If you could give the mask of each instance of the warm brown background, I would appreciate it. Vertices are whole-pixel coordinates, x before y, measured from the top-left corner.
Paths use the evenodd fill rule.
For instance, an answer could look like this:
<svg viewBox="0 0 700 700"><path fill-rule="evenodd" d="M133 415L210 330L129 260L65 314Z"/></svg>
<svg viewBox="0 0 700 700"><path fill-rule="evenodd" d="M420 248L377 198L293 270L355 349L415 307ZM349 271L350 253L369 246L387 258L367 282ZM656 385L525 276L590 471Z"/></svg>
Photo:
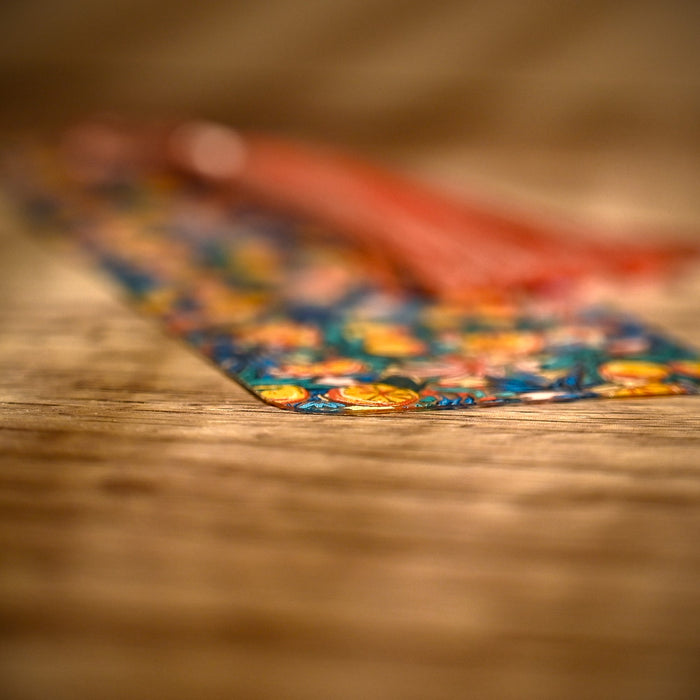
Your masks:
<svg viewBox="0 0 700 700"><path fill-rule="evenodd" d="M0 212L0 697L14 700L252 698L332 699L690 700L700 696L700 397L513 407L437 414L352 418L296 415L265 406L121 303L115 289L95 273L28 238L4 207ZM135 115L192 114L347 144L374 152L454 187L579 216L694 235L700 226L698 2L664 2L402 2L253 2L134 0L6 0L0 4L0 129L54 128L97 108ZM700 346L700 277L695 272L667 289L625 290L623 305Z"/></svg>

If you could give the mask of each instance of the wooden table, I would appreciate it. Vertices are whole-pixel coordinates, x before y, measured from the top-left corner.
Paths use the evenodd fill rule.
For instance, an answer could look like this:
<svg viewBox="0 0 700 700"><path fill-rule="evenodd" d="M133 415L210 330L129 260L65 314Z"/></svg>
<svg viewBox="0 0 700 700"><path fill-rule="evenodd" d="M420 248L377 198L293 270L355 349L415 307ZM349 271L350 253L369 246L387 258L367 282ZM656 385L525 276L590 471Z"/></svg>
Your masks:
<svg viewBox="0 0 700 700"><path fill-rule="evenodd" d="M415 415L348 417L294 415L266 406L126 306L105 279L30 240L3 214L0 266L0 696L13 700L81 698L348 698L687 699L700 696L700 396L498 408ZM646 291L624 303L699 345L700 275L667 292Z"/></svg>

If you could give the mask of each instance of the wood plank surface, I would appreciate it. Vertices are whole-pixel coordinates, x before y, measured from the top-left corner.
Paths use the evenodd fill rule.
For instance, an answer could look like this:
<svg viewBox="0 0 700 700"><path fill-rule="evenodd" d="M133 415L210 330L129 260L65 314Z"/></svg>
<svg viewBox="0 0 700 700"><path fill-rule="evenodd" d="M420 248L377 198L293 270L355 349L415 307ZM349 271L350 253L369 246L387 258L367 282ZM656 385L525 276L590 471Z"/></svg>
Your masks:
<svg viewBox="0 0 700 700"><path fill-rule="evenodd" d="M100 275L32 241L3 213L0 263L0 697L21 700L77 698L533 698L691 698L700 696L700 396L493 408L430 414L362 417L296 415L266 406L132 310ZM624 305L699 345L700 277L695 274L666 292L638 291Z"/></svg>

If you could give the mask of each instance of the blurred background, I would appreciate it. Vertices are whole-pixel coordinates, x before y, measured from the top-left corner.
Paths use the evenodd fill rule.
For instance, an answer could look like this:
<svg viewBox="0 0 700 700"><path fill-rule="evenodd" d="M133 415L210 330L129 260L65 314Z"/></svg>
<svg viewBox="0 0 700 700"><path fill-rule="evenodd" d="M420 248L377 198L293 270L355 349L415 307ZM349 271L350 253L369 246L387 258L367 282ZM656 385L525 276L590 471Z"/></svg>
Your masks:
<svg viewBox="0 0 700 700"><path fill-rule="evenodd" d="M406 0L263 0L259 1L201 0L197 3L158 0L5 0L0 7L0 125L4 130L55 127L100 109L141 117L181 115L214 118L245 128L265 129L345 145L398 162L451 186L538 202L611 220L635 218L691 226L700 222L697 192L700 181L700 3L693 0L496 0L421 2Z"/></svg>

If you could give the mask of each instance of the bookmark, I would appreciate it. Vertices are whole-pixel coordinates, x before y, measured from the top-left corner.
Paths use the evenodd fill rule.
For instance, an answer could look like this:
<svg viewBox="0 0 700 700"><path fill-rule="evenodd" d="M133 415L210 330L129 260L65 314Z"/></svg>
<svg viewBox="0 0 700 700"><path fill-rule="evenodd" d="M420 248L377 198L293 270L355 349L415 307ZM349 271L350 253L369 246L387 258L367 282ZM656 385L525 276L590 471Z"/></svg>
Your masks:
<svg viewBox="0 0 700 700"><path fill-rule="evenodd" d="M555 297L535 296L450 300L386 284L371 255L362 247L319 224L238 198L232 199L188 179L163 173L133 175L98 187L79 187L59 177L45 164L40 168L29 167L9 185L35 229L80 247L124 288L133 304L196 349L260 399L279 408L318 414L365 414L595 399L694 394L700 392L700 356L692 349L622 313L606 308L578 308Z"/></svg>

